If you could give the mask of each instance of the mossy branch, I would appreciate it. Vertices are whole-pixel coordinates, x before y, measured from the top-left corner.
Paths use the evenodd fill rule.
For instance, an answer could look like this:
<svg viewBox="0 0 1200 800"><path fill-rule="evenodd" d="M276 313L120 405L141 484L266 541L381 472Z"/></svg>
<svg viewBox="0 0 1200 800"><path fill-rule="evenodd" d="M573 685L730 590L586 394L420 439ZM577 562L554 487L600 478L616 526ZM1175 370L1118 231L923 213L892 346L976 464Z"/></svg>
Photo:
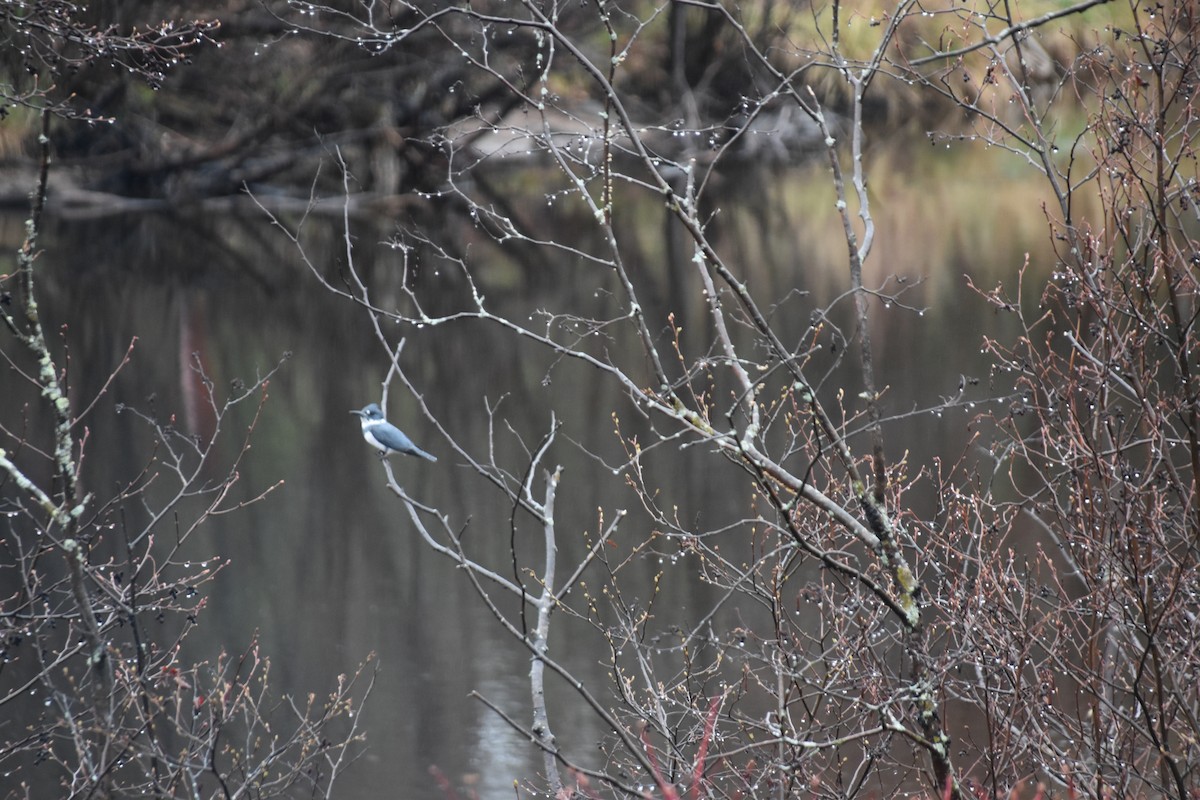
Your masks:
<svg viewBox="0 0 1200 800"><path fill-rule="evenodd" d="M72 417L70 401L58 378L58 370L46 338L35 293L35 265L38 255L38 240L46 202L50 160L50 111L43 111L40 137L39 178L31 197L31 212L26 224L26 236L18 252L18 280L22 321L18 322L7 309L3 313L5 323L37 363L36 381L54 420L54 459L57 488L50 493L38 486L0 451L0 464L24 491L50 514L49 528L59 530L50 537L64 557L70 576L70 583L89 653L89 665L95 668L99 681L94 699L98 713L111 694L112 678L107 657L107 648L87 590L86 548L79 538L79 521L86 501L79 500L78 470L72 442Z"/></svg>

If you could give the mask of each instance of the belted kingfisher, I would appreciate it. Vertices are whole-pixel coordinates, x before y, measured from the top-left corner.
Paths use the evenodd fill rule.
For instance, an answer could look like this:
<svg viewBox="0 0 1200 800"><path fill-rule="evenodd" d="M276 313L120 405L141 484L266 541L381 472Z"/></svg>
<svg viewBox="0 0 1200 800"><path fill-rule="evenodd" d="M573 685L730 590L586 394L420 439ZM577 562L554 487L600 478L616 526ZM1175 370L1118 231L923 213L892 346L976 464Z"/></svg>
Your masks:
<svg viewBox="0 0 1200 800"><path fill-rule="evenodd" d="M387 422L379 405L372 403L360 410L352 410L348 413L360 416L361 428L364 439L371 445L381 451L384 457L394 452L417 456L433 462L437 461L436 457L420 449L399 429Z"/></svg>

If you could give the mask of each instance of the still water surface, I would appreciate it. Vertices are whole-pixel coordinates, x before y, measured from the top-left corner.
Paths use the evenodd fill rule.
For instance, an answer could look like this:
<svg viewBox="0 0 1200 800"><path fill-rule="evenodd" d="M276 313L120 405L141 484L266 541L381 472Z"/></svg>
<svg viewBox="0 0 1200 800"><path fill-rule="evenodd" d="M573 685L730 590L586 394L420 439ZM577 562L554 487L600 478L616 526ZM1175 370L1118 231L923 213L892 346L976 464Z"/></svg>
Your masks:
<svg viewBox="0 0 1200 800"><path fill-rule="evenodd" d="M197 660L243 648L256 634L270 658L275 690L300 696L324 690L375 652L380 670L362 722L368 739L363 757L339 783L339 797L443 798L429 771L432 765L485 798L513 797L513 782L539 773L538 752L467 693L477 690L521 721L528 720L528 657L499 628L458 571L418 540L348 410L377 399L387 363L363 311L323 290L268 220L249 208L242 213L49 219L40 279L42 306L71 348L71 386L76 402L92 396L136 336L133 364L123 370L91 420L87 479L98 492L141 470L151 442L132 416L112 413L121 403L176 416L186 425L202 429L206 422L193 402L198 380L190 366L197 355L219 390L235 379L251 380L291 354L270 384L268 407L240 471L239 490L246 500L282 481L263 501L214 520L191 543L197 559L217 555L231 562L208 590L208 604L188 645ZM479 454L489 445L485 397L526 442L537 443L555 409L565 426L552 460L565 468L557 509L566 561L582 547L580 532L596 528L596 509L629 508L632 536L643 534L635 496L600 460L586 457L570 440L616 464L620 459L610 413L628 409L627 399L593 373L558 364L510 339L470 325L406 330L405 368L446 429ZM965 288L964 273L986 286L1013 275L1025 252L1041 245L1015 237L985 254L942 242L934 249L918 235L880 238L877 259L927 283L906 297L924 312L880 309L875 340L893 414L952 395L964 375L988 379L978 352L980 337L1006 324ZM762 194L731 198L720 239L726 251L754 265L760 297L803 291L778 308L802 330L812 312L845 290L841 263L822 263L835 248L810 241L811 227L797 228L785 213L760 213ZM392 460L409 494L467 524L482 561L507 564L509 503L471 476L401 390L393 392L389 416L440 461ZM482 265L491 307L525 318L567 293L591 291L549 265L499 261ZM737 473L697 458L697 468L661 475L664 497L711 526L742 515L747 500ZM954 459L963 450L969 413L916 416L892 427L888 447L920 465L938 453ZM661 220L648 220L635 238L648 243L631 260L656 299L658 321L703 312L678 302L680 277L662 273ZM393 230L394 220L357 220L357 266L376 283L376 300L387 307L398 267L396 252L376 245ZM562 685L550 683L549 704L559 742L585 762L605 733ZM607 686L603 651L586 631L561 618L552 632L551 653L595 687ZM343 251L336 220L317 220L309 243L312 260L336 272ZM664 588L677 608L704 608L708 587L677 578ZM522 464L522 443L499 427L494 442L500 459ZM0 221L5 251L16 249L24 216ZM535 553L537 532L528 524L517 533L518 546ZM935 219L946 210L933 204L905 211ZM235 453L241 433L226 439L225 464ZM249 407L239 410L237 426L248 422ZM547 219L561 233L569 222ZM0 413L15 412L0 396Z"/></svg>

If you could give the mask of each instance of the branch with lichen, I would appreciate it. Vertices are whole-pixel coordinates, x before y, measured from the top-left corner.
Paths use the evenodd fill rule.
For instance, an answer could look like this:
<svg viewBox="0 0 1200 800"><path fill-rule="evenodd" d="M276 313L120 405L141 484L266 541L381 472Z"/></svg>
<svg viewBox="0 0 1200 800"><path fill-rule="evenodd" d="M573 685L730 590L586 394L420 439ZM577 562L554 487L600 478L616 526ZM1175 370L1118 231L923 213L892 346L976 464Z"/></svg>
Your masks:
<svg viewBox="0 0 1200 800"><path fill-rule="evenodd" d="M29 496L49 514L49 530L58 530L49 536L62 554L69 570L71 590L77 605L89 654L89 665L94 667L100 682L94 697L97 709L102 708L112 686L112 677L107 657L107 646L88 594L86 583L86 551L78 535L79 521L88 498L79 499L78 470L73 448L71 429L73 421L70 402L58 378L58 370L46 338L36 297L34 268L38 255L38 241L47 192L50 159L49 112L43 112L40 142L39 178L31 198L31 212L26 224L26 236L18 252L17 278L20 289L20 308L22 319L18 321L6 308L3 313L4 322L15 337L30 353L37 365L36 382L54 420L54 462L58 485L53 493L45 491L30 479L0 449L0 465Z"/></svg>

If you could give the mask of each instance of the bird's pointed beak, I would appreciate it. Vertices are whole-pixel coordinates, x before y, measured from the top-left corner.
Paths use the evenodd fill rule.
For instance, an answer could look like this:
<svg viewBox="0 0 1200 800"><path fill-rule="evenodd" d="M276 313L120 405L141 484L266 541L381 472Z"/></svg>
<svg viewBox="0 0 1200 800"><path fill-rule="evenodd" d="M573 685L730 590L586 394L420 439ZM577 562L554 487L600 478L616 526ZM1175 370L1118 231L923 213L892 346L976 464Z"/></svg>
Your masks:
<svg viewBox="0 0 1200 800"><path fill-rule="evenodd" d="M363 412L360 410L350 410L349 413L355 415L362 416Z"/></svg>

